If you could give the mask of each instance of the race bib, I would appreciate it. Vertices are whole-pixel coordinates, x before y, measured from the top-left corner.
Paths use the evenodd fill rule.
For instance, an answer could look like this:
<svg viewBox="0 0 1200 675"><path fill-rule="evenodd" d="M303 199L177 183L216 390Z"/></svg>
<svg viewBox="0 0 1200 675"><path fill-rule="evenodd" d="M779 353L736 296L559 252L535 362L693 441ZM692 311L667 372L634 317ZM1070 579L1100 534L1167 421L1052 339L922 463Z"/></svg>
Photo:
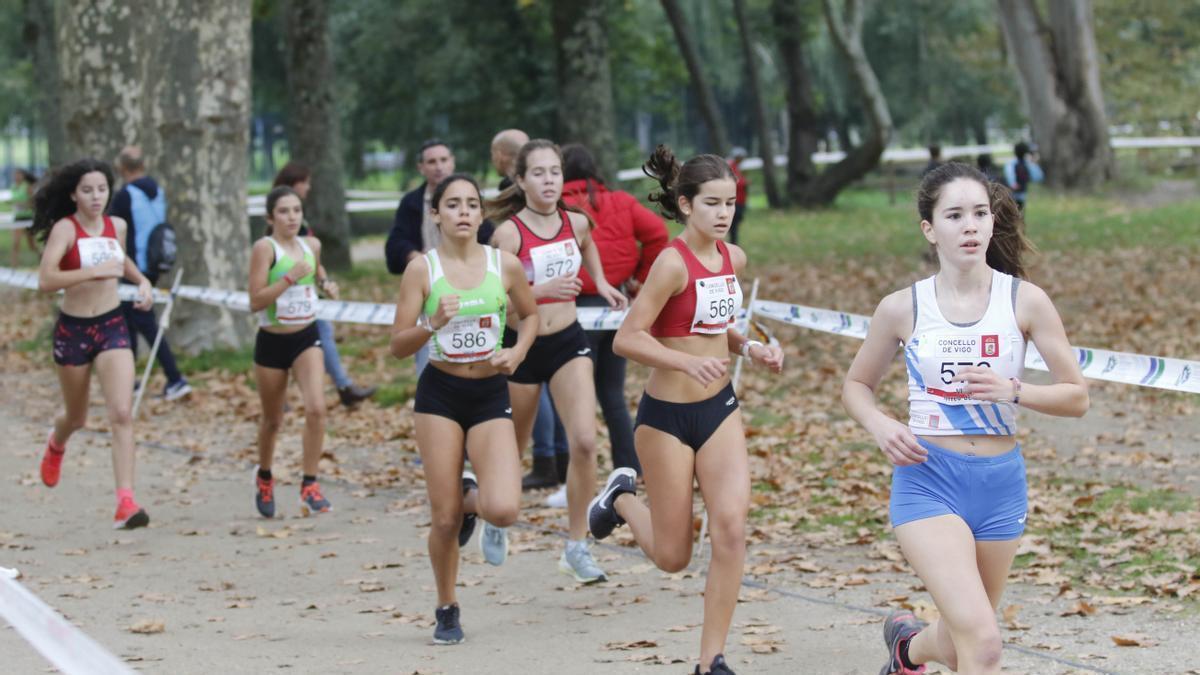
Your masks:
<svg viewBox="0 0 1200 675"><path fill-rule="evenodd" d="M79 252L81 268L88 268L100 265L110 260L124 260L124 253L119 244L115 239L107 237L88 237L77 239L76 243Z"/></svg>
<svg viewBox="0 0 1200 675"><path fill-rule="evenodd" d="M573 276L577 275L582 263L582 258L577 244L573 239L560 241L534 247L529 250L532 266L532 284L537 285L561 276Z"/></svg>
<svg viewBox="0 0 1200 675"><path fill-rule="evenodd" d="M966 383L952 380L962 369L972 366L996 369L1005 378L1013 368L1015 338L994 334L971 335L967 334L931 334L923 337L918 349L927 393L947 401L978 402L962 391Z"/></svg>
<svg viewBox="0 0 1200 675"><path fill-rule="evenodd" d="M691 329L691 333L710 334L718 334L725 333L729 326L733 325L738 311L741 306L743 297L742 291L735 275L727 275L700 279L695 281L696 303Z"/></svg>
<svg viewBox="0 0 1200 675"><path fill-rule="evenodd" d="M276 318L279 323L285 325L295 325L309 323L315 319L317 296L315 287L309 284L297 284L286 289L276 300Z"/></svg>
<svg viewBox="0 0 1200 675"><path fill-rule="evenodd" d="M500 318L498 314L456 316L436 332L437 346L444 360L462 363L480 361L489 358L495 351L500 339Z"/></svg>

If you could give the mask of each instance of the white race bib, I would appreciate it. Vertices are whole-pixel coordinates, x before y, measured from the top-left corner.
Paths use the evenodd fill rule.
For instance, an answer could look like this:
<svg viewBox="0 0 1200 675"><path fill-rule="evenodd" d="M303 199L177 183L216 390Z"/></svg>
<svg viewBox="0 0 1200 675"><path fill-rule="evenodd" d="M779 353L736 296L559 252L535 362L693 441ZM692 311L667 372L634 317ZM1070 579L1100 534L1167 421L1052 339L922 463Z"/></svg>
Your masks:
<svg viewBox="0 0 1200 675"><path fill-rule="evenodd" d="M927 393L949 402L979 402L962 392L966 383L952 380L963 368L974 366L995 369L1003 377L1012 370L1015 351L1014 346L1016 339L996 334L929 334L922 337L917 349L918 358Z"/></svg>
<svg viewBox="0 0 1200 675"><path fill-rule="evenodd" d="M533 268L532 284L537 285L561 276L573 276L577 275L582 263L582 258L577 244L573 239L559 241L531 248L529 252Z"/></svg>
<svg viewBox="0 0 1200 675"><path fill-rule="evenodd" d="M77 239L76 244L79 252L81 268L95 267L113 259L124 260L124 253L116 239L105 237L86 237Z"/></svg>
<svg viewBox="0 0 1200 675"><path fill-rule="evenodd" d="M318 299L315 287L308 284L297 284L287 288L276 300L276 320L283 325L295 325L309 323L315 319L316 308Z"/></svg>
<svg viewBox="0 0 1200 675"><path fill-rule="evenodd" d="M723 334L733 324L743 299L742 291L735 275L726 275L699 279L695 281L696 303L691 328L691 333L710 334Z"/></svg>
<svg viewBox="0 0 1200 675"><path fill-rule="evenodd" d="M462 363L479 361L490 358L500 340L500 318L498 314L456 316L436 332L437 345L444 360Z"/></svg>

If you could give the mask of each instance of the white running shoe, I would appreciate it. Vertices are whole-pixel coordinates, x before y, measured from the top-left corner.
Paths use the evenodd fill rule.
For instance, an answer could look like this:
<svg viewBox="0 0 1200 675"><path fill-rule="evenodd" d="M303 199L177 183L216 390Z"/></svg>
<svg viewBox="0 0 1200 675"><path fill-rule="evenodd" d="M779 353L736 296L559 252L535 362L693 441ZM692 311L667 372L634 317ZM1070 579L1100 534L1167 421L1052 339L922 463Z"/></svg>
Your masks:
<svg viewBox="0 0 1200 675"><path fill-rule="evenodd" d="M547 507L554 508L566 508L568 504L567 499L567 492L566 485L564 484L559 487L557 491L548 496L544 502Z"/></svg>

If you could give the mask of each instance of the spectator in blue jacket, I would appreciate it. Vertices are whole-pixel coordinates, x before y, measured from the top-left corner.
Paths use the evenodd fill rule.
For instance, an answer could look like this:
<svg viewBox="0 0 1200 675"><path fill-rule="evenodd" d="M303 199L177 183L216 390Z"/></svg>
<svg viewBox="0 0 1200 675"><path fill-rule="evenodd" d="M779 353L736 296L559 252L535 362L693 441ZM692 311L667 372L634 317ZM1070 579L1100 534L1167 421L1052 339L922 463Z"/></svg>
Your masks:
<svg viewBox="0 0 1200 675"><path fill-rule="evenodd" d="M1036 156L1026 142L1018 142L1014 148L1014 159L1009 161L1004 168L1005 183L1012 191L1015 199L1021 211L1025 208L1028 186L1032 183L1044 181L1044 173L1036 162Z"/></svg>
<svg viewBox="0 0 1200 675"><path fill-rule="evenodd" d="M148 269L147 248L153 230L166 221L166 204L165 193L152 177L147 176L143 153L139 146L127 146L119 154L116 163L124 184L113 198L109 213L125 220L127 224L126 252L135 262L138 268L154 285L157 281L158 270ZM180 372L165 335L157 351L157 360L167 378L163 396L168 401L177 400L192 392L192 388ZM126 301L120 303L131 335L132 347L136 355L138 333L152 346L158 334L158 322L153 309L139 310L132 302Z"/></svg>

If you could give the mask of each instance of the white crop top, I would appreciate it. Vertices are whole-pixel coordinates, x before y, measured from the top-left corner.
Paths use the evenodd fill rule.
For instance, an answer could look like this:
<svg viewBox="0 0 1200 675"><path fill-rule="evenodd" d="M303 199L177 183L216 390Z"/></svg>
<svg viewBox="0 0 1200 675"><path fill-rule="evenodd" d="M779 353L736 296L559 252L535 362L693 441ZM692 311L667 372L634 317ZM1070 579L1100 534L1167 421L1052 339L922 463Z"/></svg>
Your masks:
<svg viewBox="0 0 1200 675"><path fill-rule="evenodd" d="M1017 406L1010 402L997 403L975 399L962 393L963 383L950 381L965 366L991 367L1003 379L1022 376L1027 344L1016 320L1015 309L1019 279L993 269L989 303L983 318L971 324L957 324L946 320L938 306L933 276L917 282L912 287L914 322L912 337L904 349L908 378L910 411L909 426L914 434L928 436L951 435L1015 435L1017 428Z"/></svg>

